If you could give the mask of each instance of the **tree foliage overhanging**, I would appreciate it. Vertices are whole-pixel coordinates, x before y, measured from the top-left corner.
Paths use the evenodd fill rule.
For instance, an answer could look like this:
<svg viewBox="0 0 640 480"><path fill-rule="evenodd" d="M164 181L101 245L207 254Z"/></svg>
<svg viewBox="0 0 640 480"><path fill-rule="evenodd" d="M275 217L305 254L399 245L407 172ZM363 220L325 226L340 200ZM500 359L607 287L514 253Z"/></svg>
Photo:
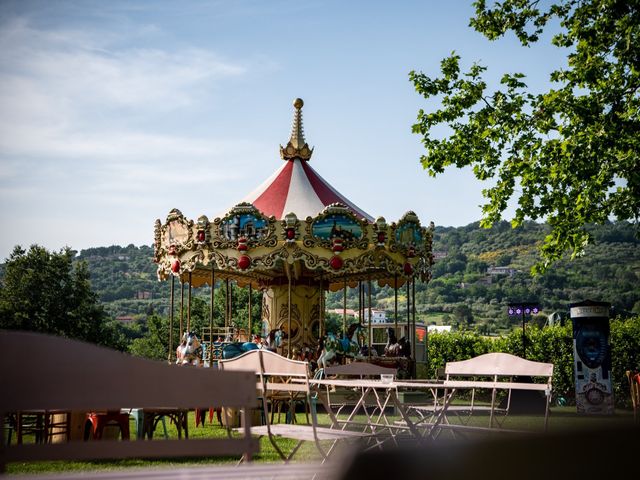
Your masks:
<svg viewBox="0 0 640 480"><path fill-rule="evenodd" d="M476 63L465 73L461 72L460 57L454 53L441 61L441 76L436 79L412 70L409 76L417 91L427 99L440 98L441 106L433 112L420 111L412 132L421 135L426 152L421 158L422 166L434 177L450 166L471 167L479 181L493 180L494 185L482 191L488 202L483 206L483 226L489 226L500 219L510 199L517 198L518 205L512 222L513 226L521 225L525 219L546 219L552 228L541 248L541 260L532 271L538 274L570 250L573 257L581 255L591 238L586 224L603 224L611 217L638 222L640 212L640 0L561 0L545 3L528 0L505 0L488 9L484 0L475 1L476 14L469 24L492 41L512 31L525 47L537 41L549 22L559 22L559 32L552 37L552 44L568 51L566 67L550 73L552 88L542 93L530 92L521 73L503 75L500 88L490 93L483 77L486 68ZM451 132L445 139L435 138L435 126L447 126Z"/></svg>

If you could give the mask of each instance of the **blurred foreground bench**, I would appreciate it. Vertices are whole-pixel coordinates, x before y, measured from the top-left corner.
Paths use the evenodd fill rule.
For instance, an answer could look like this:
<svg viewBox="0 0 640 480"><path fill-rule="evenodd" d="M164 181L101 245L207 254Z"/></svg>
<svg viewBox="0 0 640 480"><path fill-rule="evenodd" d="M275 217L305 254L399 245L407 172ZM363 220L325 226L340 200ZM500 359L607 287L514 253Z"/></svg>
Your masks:
<svg viewBox="0 0 640 480"><path fill-rule="evenodd" d="M207 404L239 409L244 416L257 402L255 376L252 372L228 372L215 369L177 366L135 357L116 351L75 340L29 332L0 331L0 378L2 393L0 397L0 427L3 431L0 446L0 472L4 471L6 463L47 460L68 460L216 456L242 456L249 461L258 450L258 440L251 438L251 415L245 415L244 432L240 437L190 440L128 441L107 440L93 441L72 441L60 443L24 443L16 445L5 445L5 418L18 412L98 412L119 411L123 408L162 409L193 409Z"/></svg>

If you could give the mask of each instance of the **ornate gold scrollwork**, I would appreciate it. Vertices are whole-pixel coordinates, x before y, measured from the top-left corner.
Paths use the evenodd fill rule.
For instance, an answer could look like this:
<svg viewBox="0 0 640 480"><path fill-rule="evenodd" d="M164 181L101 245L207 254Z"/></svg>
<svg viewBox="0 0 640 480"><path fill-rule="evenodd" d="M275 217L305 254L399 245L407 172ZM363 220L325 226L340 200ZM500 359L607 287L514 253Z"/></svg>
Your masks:
<svg viewBox="0 0 640 480"><path fill-rule="evenodd" d="M289 243L293 243L298 239L299 235L298 231L300 224L300 222L295 214L291 212L287 214L281 222L281 226L283 231L282 236L285 242Z"/></svg>
<svg viewBox="0 0 640 480"><path fill-rule="evenodd" d="M242 238L246 240L246 244L248 248L253 248L258 246L273 247L277 246L277 238L275 234L275 227L276 221L274 217L268 218L266 217L250 203L243 202L232 208L229 213L222 218L216 218L213 223L214 225L214 232L212 240L212 247L218 249L236 248L238 239Z"/></svg>
<svg viewBox="0 0 640 480"><path fill-rule="evenodd" d="M203 249L210 243L211 239L210 223L208 218L206 215L202 215L198 218L197 222L195 236L194 234L196 244L199 249Z"/></svg>
<svg viewBox="0 0 640 480"><path fill-rule="evenodd" d="M289 342L293 343L297 342L302 332L300 319L301 317L299 308L297 304L293 303L291 306L291 332L288 331L289 304L283 304L280 310L278 323L278 327L283 329L289 336Z"/></svg>
<svg viewBox="0 0 640 480"><path fill-rule="evenodd" d="M154 224L154 262L157 263L160 261L161 255L162 230L161 221L157 218Z"/></svg>
<svg viewBox="0 0 640 480"><path fill-rule="evenodd" d="M318 246L331 249L335 247L336 239L338 239L343 249L354 248L366 249L369 243L367 238L368 228L368 222L363 219L358 219L345 205L338 203L334 203L325 208L319 215L314 218L306 218L305 234L303 241L303 245L309 248Z"/></svg>

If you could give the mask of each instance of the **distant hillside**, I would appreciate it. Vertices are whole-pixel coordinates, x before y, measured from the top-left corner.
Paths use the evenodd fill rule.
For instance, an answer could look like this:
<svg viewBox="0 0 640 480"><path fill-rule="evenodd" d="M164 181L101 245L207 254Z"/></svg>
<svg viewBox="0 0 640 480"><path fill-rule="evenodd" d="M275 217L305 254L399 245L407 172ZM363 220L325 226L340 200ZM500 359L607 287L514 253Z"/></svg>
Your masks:
<svg viewBox="0 0 640 480"><path fill-rule="evenodd" d="M91 276L92 285L112 317L146 314L152 310L164 313L168 304L169 288L167 282L158 282L156 272L156 266L153 262L153 248L149 246L139 246L130 245L126 247L115 246L92 248L81 251L77 258L87 262Z"/></svg>
<svg viewBox="0 0 640 480"><path fill-rule="evenodd" d="M630 311L640 312L640 242L637 237L635 227L627 223L616 223L593 229L596 244L587 247L585 256L571 261L567 259L560 261L543 275L532 279L530 269L537 259L537 247L549 230L546 225L530 222L517 229L512 229L509 223L503 222L490 229L483 229L476 223L456 228L436 228L433 249L438 259L433 267L433 279L417 296L420 311L429 315L445 312L449 323L485 323L489 330L508 328L510 322L505 312L505 303L519 301L536 301L540 303L544 313L565 312L570 303L587 299L609 301L619 312ZM469 307L470 311L465 313L464 306Z"/></svg>
<svg viewBox="0 0 640 480"><path fill-rule="evenodd" d="M507 317L505 306L509 301L539 301L546 315L554 311L565 312L569 303L586 299L609 301L620 311L634 311L640 313L640 242L635 235L635 227L627 223L617 223L593 229L597 244L589 246L584 257L570 261L564 259L540 277L531 278L529 271L536 259L536 248L547 233L547 226L531 222L515 230L505 221L491 229L483 229L476 223L461 227L436 227L433 248L437 260L433 269L433 279L428 285L416 284L416 301L420 320L464 326L481 325L488 333L509 329L513 322ZM88 263L94 288L113 317L143 315L153 311L165 314L169 295L169 282L157 282L152 247L131 245L94 248L81 251L78 258ZM372 293L376 306L392 313L395 293L389 289L377 289ZM342 308L342 292L327 295L327 308ZM348 294L348 308L357 308L357 289ZM403 290L400 294L400 309L407 309ZM206 297L205 291L197 293Z"/></svg>

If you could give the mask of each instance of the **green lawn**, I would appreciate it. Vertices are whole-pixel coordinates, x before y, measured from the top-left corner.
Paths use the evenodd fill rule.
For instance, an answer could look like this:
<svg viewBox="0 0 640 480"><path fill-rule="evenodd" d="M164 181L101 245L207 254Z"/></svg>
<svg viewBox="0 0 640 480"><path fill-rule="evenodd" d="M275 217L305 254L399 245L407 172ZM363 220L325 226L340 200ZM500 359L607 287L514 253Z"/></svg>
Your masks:
<svg viewBox="0 0 640 480"><path fill-rule="evenodd" d="M103 471L127 468L139 468L146 467L163 468L218 464L234 464L239 459L233 458L210 457L212 458L189 458L154 460L129 460L78 462L48 462L10 463L7 467L7 474L28 474L79 471ZM584 429L588 430L627 426L633 424L633 416L631 410L617 410L614 416L586 416L577 414L574 407L555 407L550 410L549 433L555 433L570 430ZM543 431L543 418L538 415L511 415L504 420L503 428L532 431ZM226 435L226 430L218 425L216 421L196 428L192 411L189 418L189 435L191 439L221 437ZM260 445L260 452L255 458L255 462L278 462L279 458L268 439L262 438ZM308 442L296 455L297 460L315 460L319 458L312 443ZM488 417L484 415L475 415L468 425L488 426ZM294 447L296 442L283 439L279 442L285 449ZM177 432L174 425L167 425L170 438L177 438ZM155 434L154 441L162 441L163 433L160 425ZM319 413L319 422L328 425L328 416ZM135 426L132 420L131 431L135 437ZM356 420L365 421L364 416L358 416ZM304 420L304 414L298 413L300 420Z"/></svg>

